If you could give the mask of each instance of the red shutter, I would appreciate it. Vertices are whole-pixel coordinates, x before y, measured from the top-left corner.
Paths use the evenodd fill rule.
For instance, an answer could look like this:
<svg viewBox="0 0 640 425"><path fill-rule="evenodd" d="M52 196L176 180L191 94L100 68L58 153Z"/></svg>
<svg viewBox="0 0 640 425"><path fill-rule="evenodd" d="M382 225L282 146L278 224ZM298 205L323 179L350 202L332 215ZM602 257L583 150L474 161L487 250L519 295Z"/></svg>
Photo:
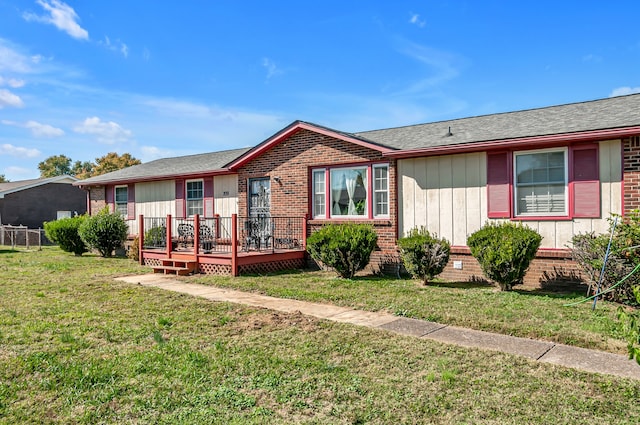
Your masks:
<svg viewBox="0 0 640 425"><path fill-rule="evenodd" d="M105 185L105 200L110 212L113 212L115 209L115 204L114 195L115 187L111 185L107 185L106 187Z"/></svg>
<svg viewBox="0 0 640 425"><path fill-rule="evenodd" d="M175 205L176 210L175 212L176 218L185 218L185 201L184 184L184 180L178 178L175 182L175 189L176 195L175 193L176 198Z"/></svg>
<svg viewBox="0 0 640 425"><path fill-rule="evenodd" d="M487 153L487 192L488 218L509 218L511 214L510 166L511 156L509 152L501 152L497 153Z"/></svg>
<svg viewBox="0 0 640 425"><path fill-rule="evenodd" d="M129 220L134 220L135 218L135 184L129 184L127 188L127 197L128 195L127 204L127 215Z"/></svg>
<svg viewBox="0 0 640 425"><path fill-rule="evenodd" d="M571 148L570 153L571 178L570 185L572 204L572 217L591 218L600 217L600 204L601 202L600 189L598 159L598 145L586 145Z"/></svg>
<svg viewBox="0 0 640 425"><path fill-rule="evenodd" d="M206 178L203 183L204 197L204 216L210 218L214 216L214 195L213 178Z"/></svg>

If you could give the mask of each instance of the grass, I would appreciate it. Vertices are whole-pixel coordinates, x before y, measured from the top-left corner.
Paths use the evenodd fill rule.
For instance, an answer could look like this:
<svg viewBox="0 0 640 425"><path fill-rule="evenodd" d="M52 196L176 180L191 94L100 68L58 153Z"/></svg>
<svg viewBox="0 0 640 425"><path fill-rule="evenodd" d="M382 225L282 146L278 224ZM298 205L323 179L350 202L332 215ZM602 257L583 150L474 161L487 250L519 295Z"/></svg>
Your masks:
<svg viewBox="0 0 640 425"><path fill-rule="evenodd" d="M533 338L622 354L626 354L626 343L616 313L618 306L612 303L599 302L594 312L590 302L571 306L566 305L584 299L584 293L556 293L539 290L517 290L504 293L484 283L434 283L426 286L416 280L369 276L357 277L352 280L336 278L331 272L298 271L266 276L248 276L236 278L199 275L185 278L185 281L255 292L272 296L333 304L371 311L385 311L396 315L523 337Z"/></svg>
<svg viewBox="0 0 640 425"><path fill-rule="evenodd" d="M90 424L98 423L221 424L312 424L403 423L558 424L637 423L640 419L640 382L580 372L504 354L472 350L302 316L213 302L112 280L118 275L149 272L129 260L69 255L52 247L39 252L0 250L0 424L41 423ZM335 287L336 303L346 303L347 294L357 294L384 285L376 279L342 281L319 274L294 274L290 279L311 280ZM242 278L244 284L274 279L289 284L289 276ZM394 308L418 309L401 303L407 295L399 294ZM388 281L388 285L404 285L411 294L411 281ZM370 296L357 302L363 307L371 304ZM290 297L303 291L293 288ZM447 291L461 288L431 288Z"/></svg>

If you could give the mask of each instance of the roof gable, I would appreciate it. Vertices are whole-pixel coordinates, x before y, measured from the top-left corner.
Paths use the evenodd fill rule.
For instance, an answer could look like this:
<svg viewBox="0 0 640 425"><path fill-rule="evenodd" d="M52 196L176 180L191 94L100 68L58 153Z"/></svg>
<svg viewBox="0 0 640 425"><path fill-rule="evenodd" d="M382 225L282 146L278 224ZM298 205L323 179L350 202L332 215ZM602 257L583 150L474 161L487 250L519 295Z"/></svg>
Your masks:
<svg viewBox="0 0 640 425"><path fill-rule="evenodd" d="M300 131L307 130L361 146L384 153L391 153L393 149L384 145L350 133L343 132L318 125L302 121L296 121L291 124L248 151L229 164L230 169L235 170L281 143Z"/></svg>

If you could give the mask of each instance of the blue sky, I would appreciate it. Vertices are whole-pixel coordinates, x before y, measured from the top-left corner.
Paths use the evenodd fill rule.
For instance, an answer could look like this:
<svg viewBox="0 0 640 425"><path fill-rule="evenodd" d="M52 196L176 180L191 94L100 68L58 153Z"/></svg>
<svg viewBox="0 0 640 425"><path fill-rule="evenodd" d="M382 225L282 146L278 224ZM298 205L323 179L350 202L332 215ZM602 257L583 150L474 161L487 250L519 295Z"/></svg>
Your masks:
<svg viewBox="0 0 640 425"><path fill-rule="evenodd" d="M374 1L154 1L0 0L0 173L12 181L38 177L37 163L59 153L81 161L93 161L109 152L130 153L141 161L255 145L297 119L353 132L590 100L640 91L640 34L632 20L640 15L639 1Z"/></svg>

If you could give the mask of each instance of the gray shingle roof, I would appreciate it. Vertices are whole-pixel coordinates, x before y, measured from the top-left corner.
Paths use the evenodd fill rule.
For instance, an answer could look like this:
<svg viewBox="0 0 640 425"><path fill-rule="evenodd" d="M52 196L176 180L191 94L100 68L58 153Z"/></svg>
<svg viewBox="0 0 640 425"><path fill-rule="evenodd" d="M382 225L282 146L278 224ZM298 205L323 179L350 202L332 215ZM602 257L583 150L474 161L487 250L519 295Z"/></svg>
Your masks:
<svg viewBox="0 0 640 425"><path fill-rule="evenodd" d="M65 183L69 184L78 180L74 176L63 175L47 178L43 178L24 180L10 182L0 183L0 196L3 196L5 194L16 192L30 188L50 183Z"/></svg>
<svg viewBox="0 0 640 425"><path fill-rule="evenodd" d="M86 185L112 183L130 181L141 181L155 179L162 177L167 177L185 175L193 175L201 173L208 173L223 170L225 166L248 150L250 148L241 148L232 150L160 159L129 167L109 173L76 182L77 185Z"/></svg>
<svg viewBox="0 0 640 425"><path fill-rule="evenodd" d="M354 133L355 135L395 149L406 150L501 140L538 136L627 127L640 125L640 94L635 94L598 100L535 109L466 118L402 127ZM447 136L450 127L452 136Z"/></svg>

